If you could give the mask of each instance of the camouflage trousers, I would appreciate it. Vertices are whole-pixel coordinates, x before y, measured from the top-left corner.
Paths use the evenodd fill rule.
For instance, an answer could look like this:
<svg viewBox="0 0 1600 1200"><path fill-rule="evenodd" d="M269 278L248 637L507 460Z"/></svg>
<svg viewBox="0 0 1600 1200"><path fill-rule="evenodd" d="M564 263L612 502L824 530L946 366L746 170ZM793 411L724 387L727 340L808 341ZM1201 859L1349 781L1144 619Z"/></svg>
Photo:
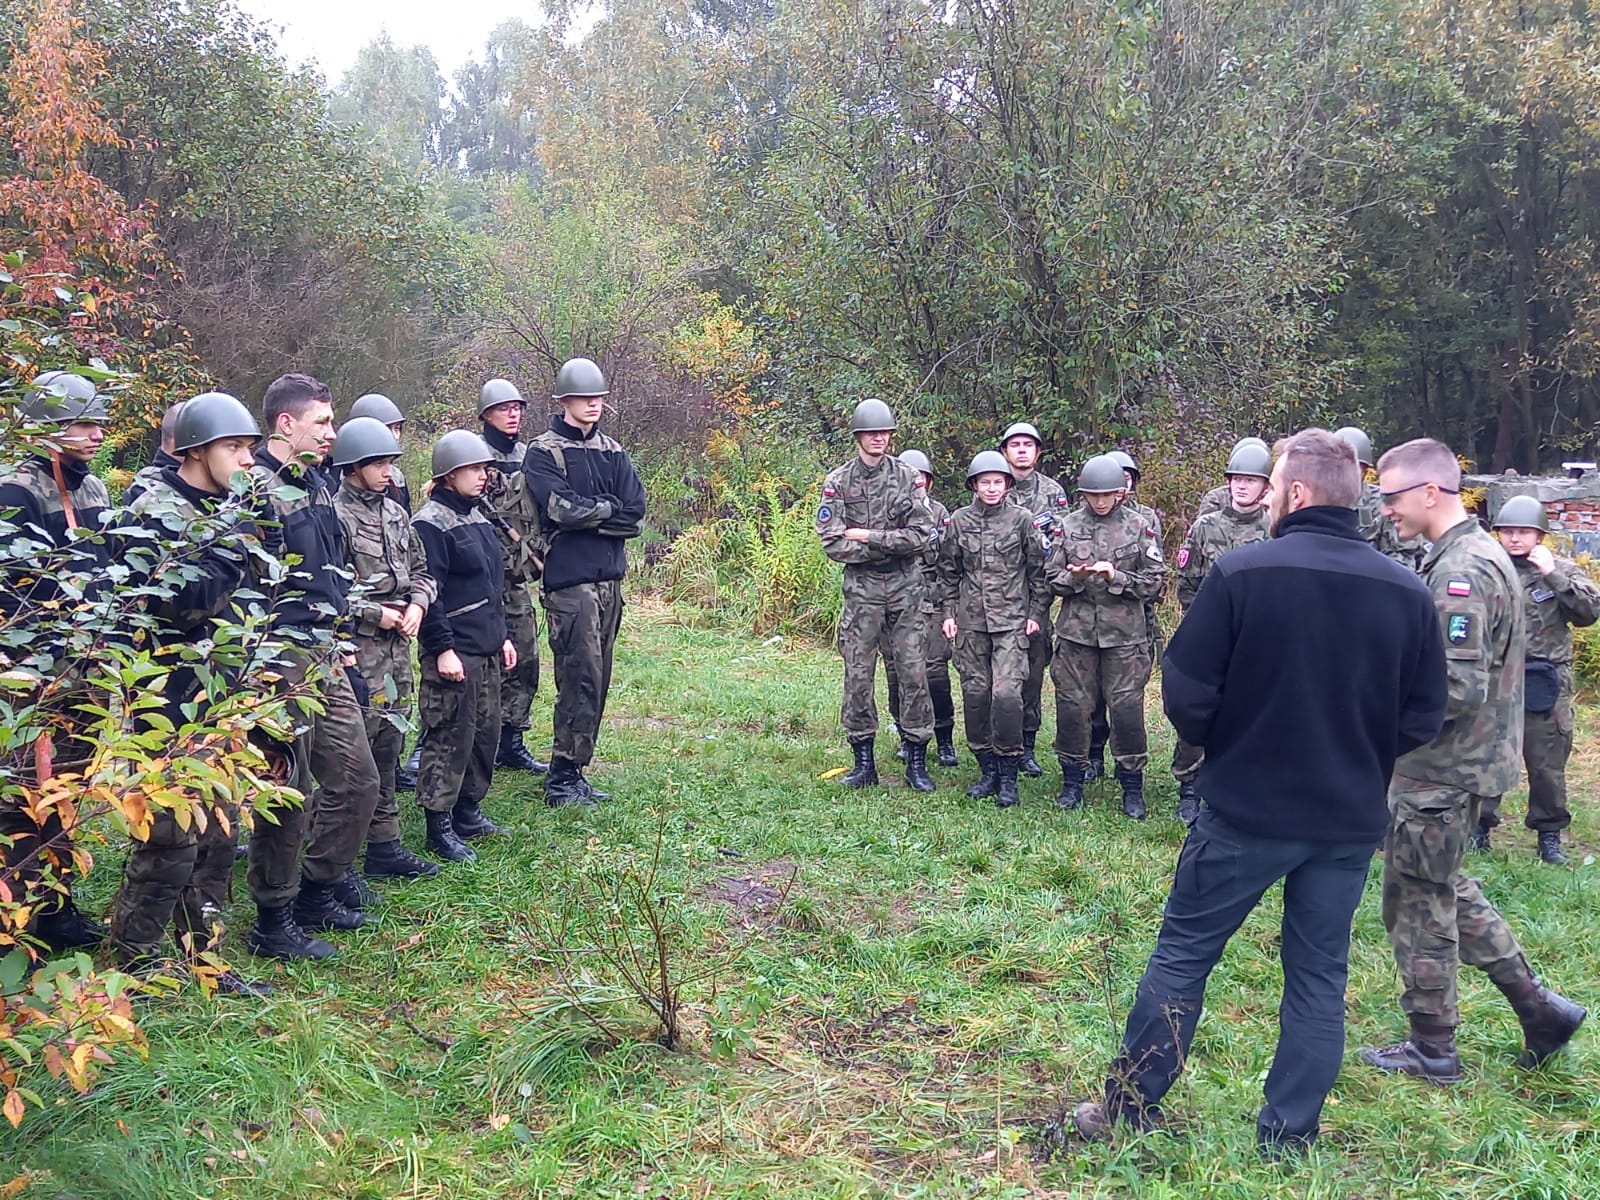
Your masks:
<svg viewBox="0 0 1600 1200"><path fill-rule="evenodd" d="M1144 713L1144 691L1151 673L1150 646L1144 642L1118 647L1087 646L1058 637L1052 665L1052 677L1056 691L1057 721L1055 751L1060 760L1086 766L1089 759L1092 719L1097 699L1103 694L1107 705L1112 753L1117 766L1126 771L1142 771L1148 760L1148 744Z"/></svg>
<svg viewBox="0 0 1600 1200"><path fill-rule="evenodd" d="M879 725L875 694L876 669L880 645L887 647L886 660L894 664L901 706L900 733L906 741L924 745L933 738L934 721L926 669L929 619L922 612L921 588L908 588L884 598L852 594L847 585L839 624L838 647L845 666L841 724L848 739L853 742L876 736Z"/></svg>
<svg viewBox="0 0 1600 1200"><path fill-rule="evenodd" d="M624 609L620 581L604 581L545 592L543 600L557 689L554 711L552 757L581 769L592 761L611 681L614 650Z"/></svg>
<svg viewBox="0 0 1600 1200"><path fill-rule="evenodd" d="M517 654L517 666L509 672L503 672L500 703L502 724L524 732L530 727L532 702L538 690L540 670L539 630L537 616L528 585L522 582L507 580L505 594L505 604L511 635Z"/></svg>
<svg viewBox="0 0 1600 1200"><path fill-rule="evenodd" d="M1027 670L1023 686L1023 726L1024 736L1037 735L1042 723L1042 693L1045 676L1050 670L1054 647L1050 631L1050 621L1046 619L1040 634L1028 639L1028 655Z"/></svg>
<svg viewBox="0 0 1600 1200"><path fill-rule="evenodd" d="M1191 782L1196 779L1204 758L1204 749L1191 745L1180 738L1176 740L1172 762L1172 772L1174 779L1181 783Z"/></svg>
<svg viewBox="0 0 1600 1200"><path fill-rule="evenodd" d="M1549 713L1524 713L1523 758L1528 780L1528 801L1524 824L1529 829L1541 832L1560 832L1571 824L1565 773L1573 746L1574 726L1573 687L1570 667L1563 666L1560 692L1556 704ZM1500 797L1484 797L1480 819L1491 828L1500 824Z"/></svg>
<svg viewBox="0 0 1600 1200"><path fill-rule="evenodd" d="M364 714L364 726L378 775L378 798L367 834L368 844L380 844L400 839L398 803L396 797L396 774L406 735L395 719L409 717L415 692L412 658L413 641L387 630L375 635L359 637L356 642L357 664L371 691L371 701Z"/></svg>
<svg viewBox="0 0 1600 1200"><path fill-rule="evenodd" d="M422 725L421 756L416 787L417 802L427 811L448 812L458 803L480 803L489 793L498 746L503 672L499 655L482 656L460 655L466 676L461 682L446 680L439 674L435 655L422 655L419 708Z"/></svg>
<svg viewBox="0 0 1600 1200"><path fill-rule="evenodd" d="M951 731L954 726L954 707L950 675L952 645L939 628L939 618L925 609L924 618L927 623L927 654L925 660L926 679L933 713L933 727L936 732ZM890 713L898 729L901 724L901 702L899 682L889 645L886 640L880 644L879 651L885 662Z"/></svg>
<svg viewBox="0 0 1600 1200"><path fill-rule="evenodd" d="M238 833L238 811L231 808L222 814L207 810L204 830L197 830L193 821L185 829L170 811L162 810L154 816L147 839L134 839L124 868L123 881L113 906L110 937L119 961L125 964L142 959L161 958L168 927L186 958L214 948L221 942L223 910L230 897Z"/></svg>
<svg viewBox="0 0 1600 1200"><path fill-rule="evenodd" d="M1050 640L1044 630L1030 638L1021 629L990 632L961 629L955 641L955 663L961 681L966 739L972 753L1014 757L1023 753L1023 688L1026 681L1030 643Z"/></svg>
<svg viewBox="0 0 1600 1200"><path fill-rule="evenodd" d="M1478 881L1461 874L1467 840L1477 818L1480 798L1460 789L1395 776L1389 791L1391 818L1385 847L1382 881L1382 915L1403 984L1402 1007L1407 1014L1449 1028L1459 1024L1457 981L1460 962L1480 968L1498 983L1512 983L1528 974L1528 967L1520 945L1503 917L1483 894Z"/></svg>
<svg viewBox="0 0 1600 1200"><path fill-rule="evenodd" d="M306 807L281 805L255 814L249 841L248 883L252 899L260 906L277 907L291 903L298 893L300 876L317 883L332 884L356 861L371 825L379 794L378 771L366 733L365 718L343 667L333 665L316 688L325 711L308 716L309 728L295 740L296 776L290 783L309 799ZM288 665L280 668L284 688L299 688L304 682L314 660L310 652L296 647L283 652Z"/></svg>

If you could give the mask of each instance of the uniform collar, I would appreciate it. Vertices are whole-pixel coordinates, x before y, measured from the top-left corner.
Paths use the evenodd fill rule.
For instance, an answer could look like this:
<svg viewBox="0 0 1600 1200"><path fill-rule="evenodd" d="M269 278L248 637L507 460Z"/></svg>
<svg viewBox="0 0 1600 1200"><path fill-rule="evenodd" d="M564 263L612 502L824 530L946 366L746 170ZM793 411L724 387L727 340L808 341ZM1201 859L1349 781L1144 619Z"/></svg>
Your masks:
<svg viewBox="0 0 1600 1200"><path fill-rule="evenodd" d="M437 501L447 508L459 514L466 515L479 507L478 499L464 496L453 489L445 486L439 486L432 494L431 498Z"/></svg>
<svg viewBox="0 0 1600 1200"><path fill-rule="evenodd" d="M347 474L340 485L340 494L346 496L355 501L371 507L380 507L386 498L386 492L374 492L355 485L351 476Z"/></svg>
<svg viewBox="0 0 1600 1200"><path fill-rule="evenodd" d="M517 442L516 438L501 431L488 423L484 423L482 433L483 438L491 447L504 454L512 452Z"/></svg>
<svg viewBox="0 0 1600 1200"><path fill-rule="evenodd" d="M1433 544L1424 562L1424 567L1431 565L1453 544L1470 533L1480 528L1476 519L1469 513L1464 519L1443 533Z"/></svg>

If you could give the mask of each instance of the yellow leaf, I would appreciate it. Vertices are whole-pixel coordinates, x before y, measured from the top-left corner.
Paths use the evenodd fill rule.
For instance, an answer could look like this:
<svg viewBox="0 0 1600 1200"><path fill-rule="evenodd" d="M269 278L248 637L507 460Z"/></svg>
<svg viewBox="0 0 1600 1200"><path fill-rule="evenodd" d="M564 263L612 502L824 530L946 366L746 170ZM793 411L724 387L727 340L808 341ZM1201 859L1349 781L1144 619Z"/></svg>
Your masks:
<svg viewBox="0 0 1600 1200"><path fill-rule="evenodd" d="M489 1119L489 1123L492 1129L498 1131L503 1129L509 1124L510 1120L509 1115L496 1113L491 1115Z"/></svg>
<svg viewBox="0 0 1600 1200"><path fill-rule="evenodd" d="M824 780L832 779L840 776L846 773L850 768L843 766L839 766L830 769L820 774L818 778Z"/></svg>
<svg viewBox="0 0 1600 1200"><path fill-rule="evenodd" d="M0 1111L14 1127L19 1127L26 1107L19 1092L14 1089L8 1092L3 1103L0 1107Z"/></svg>

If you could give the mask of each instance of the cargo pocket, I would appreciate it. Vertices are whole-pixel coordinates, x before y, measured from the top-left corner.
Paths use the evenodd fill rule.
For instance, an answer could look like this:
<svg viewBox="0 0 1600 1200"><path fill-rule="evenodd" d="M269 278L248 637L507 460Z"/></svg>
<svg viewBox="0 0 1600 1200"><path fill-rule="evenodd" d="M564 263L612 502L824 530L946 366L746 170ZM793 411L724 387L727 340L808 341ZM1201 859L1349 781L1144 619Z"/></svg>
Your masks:
<svg viewBox="0 0 1600 1200"><path fill-rule="evenodd" d="M1402 874L1437 884L1449 883L1460 871L1466 846L1470 795L1458 789L1430 787L1396 794L1390 834L1390 855L1394 868Z"/></svg>

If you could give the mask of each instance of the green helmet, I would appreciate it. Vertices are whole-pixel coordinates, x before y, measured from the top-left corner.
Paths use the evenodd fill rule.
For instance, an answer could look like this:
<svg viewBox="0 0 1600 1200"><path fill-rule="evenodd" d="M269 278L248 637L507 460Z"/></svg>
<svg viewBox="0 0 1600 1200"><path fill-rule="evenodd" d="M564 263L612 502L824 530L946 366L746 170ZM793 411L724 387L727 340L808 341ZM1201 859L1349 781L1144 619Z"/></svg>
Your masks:
<svg viewBox="0 0 1600 1200"><path fill-rule="evenodd" d="M508 380L501 378L494 378L487 381L482 387L480 394L479 415L496 406L508 402L525 403L524 398L517 387Z"/></svg>
<svg viewBox="0 0 1600 1200"><path fill-rule="evenodd" d="M109 424L110 415L106 397L98 392L94 384L84 377L62 371L41 372L35 379L24 400L23 415L33 421L66 424L81 422Z"/></svg>
<svg viewBox="0 0 1600 1200"><path fill-rule="evenodd" d="M350 419L366 417L376 419L387 426L404 422L406 418L396 404L388 397L379 393L368 393L358 398L352 405L348 415Z"/></svg>
<svg viewBox="0 0 1600 1200"><path fill-rule="evenodd" d="M1358 461L1364 467L1373 466L1373 447L1370 437L1362 430L1353 426L1347 426L1335 431L1335 436L1349 445L1354 451Z"/></svg>
<svg viewBox="0 0 1600 1200"><path fill-rule="evenodd" d="M1271 474L1271 452L1263 446L1241 443L1234 450L1228 461L1226 471L1227 476L1250 476L1268 479Z"/></svg>
<svg viewBox="0 0 1600 1200"><path fill-rule="evenodd" d="M1507 499L1500 508L1492 524L1492 528L1531 528L1546 532L1549 528L1546 512L1543 505L1537 498L1529 496L1516 496Z"/></svg>
<svg viewBox="0 0 1600 1200"><path fill-rule="evenodd" d="M984 450L976 454L971 461L966 478L967 487L972 488L978 475L993 472L1003 474L1014 481L1014 470L1001 452L994 450Z"/></svg>
<svg viewBox="0 0 1600 1200"><path fill-rule="evenodd" d="M1017 421L1008 426L1002 436L999 443L1002 447L1014 437L1019 436L1026 436L1032 439L1038 447L1042 447L1043 443L1042 438L1037 428L1031 423L1024 421Z"/></svg>
<svg viewBox="0 0 1600 1200"><path fill-rule="evenodd" d="M855 407L849 425L850 433L855 434L866 432L893 432L897 427L894 416L888 405L879 399L867 398L859 402Z"/></svg>
<svg viewBox="0 0 1600 1200"><path fill-rule="evenodd" d="M487 443L478 434L465 430L453 430L440 437L432 449L431 468L432 478L437 479L462 466L491 462L494 457Z"/></svg>
<svg viewBox="0 0 1600 1200"><path fill-rule="evenodd" d="M595 362L588 358L578 357L567 360L558 371L553 392L553 399L560 400L572 396L604 396L609 394L609 386L602 370Z"/></svg>
<svg viewBox="0 0 1600 1200"><path fill-rule="evenodd" d="M934 473L930 461L925 453L919 450L909 449L900 452L896 457L902 462L924 475L932 477Z"/></svg>
<svg viewBox="0 0 1600 1200"><path fill-rule="evenodd" d="M261 434L255 415L236 397L222 392L205 392L185 402L178 415L174 432L174 453L182 453L225 438L260 438Z"/></svg>
<svg viewBox="0 0 1600 1200"><path fill-rule="evenodd" d="M1270 453L1271 447L1264 439L1253 435L1240 438L1235 444L1231 453L1237 453L1239 449L1248 446L1256 446Z"/></svg>
<svg viewBox="0 0 1600 1200"><path fill-rule="evenodd" d="M401 452L400 444L383 420L369 416L359 416L348 420L338 428L332 452L332 464L337 467L355 466L367 460L398 457Z"/></svg>
<svg viewBox="0 0 1600 1200"><path fill-rule="evenodd" d="M1086 493L1106 493L1124 490L1127 486L1124 469L1120 462L1110 454L1102 454L1089 458L1082 467L1078 480L1078 491Z"/></svg>
<svg viewBox="0 0 1600 1200"><path fill-rule="evenodd" d="M1131 472L1137 481L1141 474L1138 465L1131 455L1119 448L1108 452L1108 457L1114 458L1125 472Z"/></svg>

